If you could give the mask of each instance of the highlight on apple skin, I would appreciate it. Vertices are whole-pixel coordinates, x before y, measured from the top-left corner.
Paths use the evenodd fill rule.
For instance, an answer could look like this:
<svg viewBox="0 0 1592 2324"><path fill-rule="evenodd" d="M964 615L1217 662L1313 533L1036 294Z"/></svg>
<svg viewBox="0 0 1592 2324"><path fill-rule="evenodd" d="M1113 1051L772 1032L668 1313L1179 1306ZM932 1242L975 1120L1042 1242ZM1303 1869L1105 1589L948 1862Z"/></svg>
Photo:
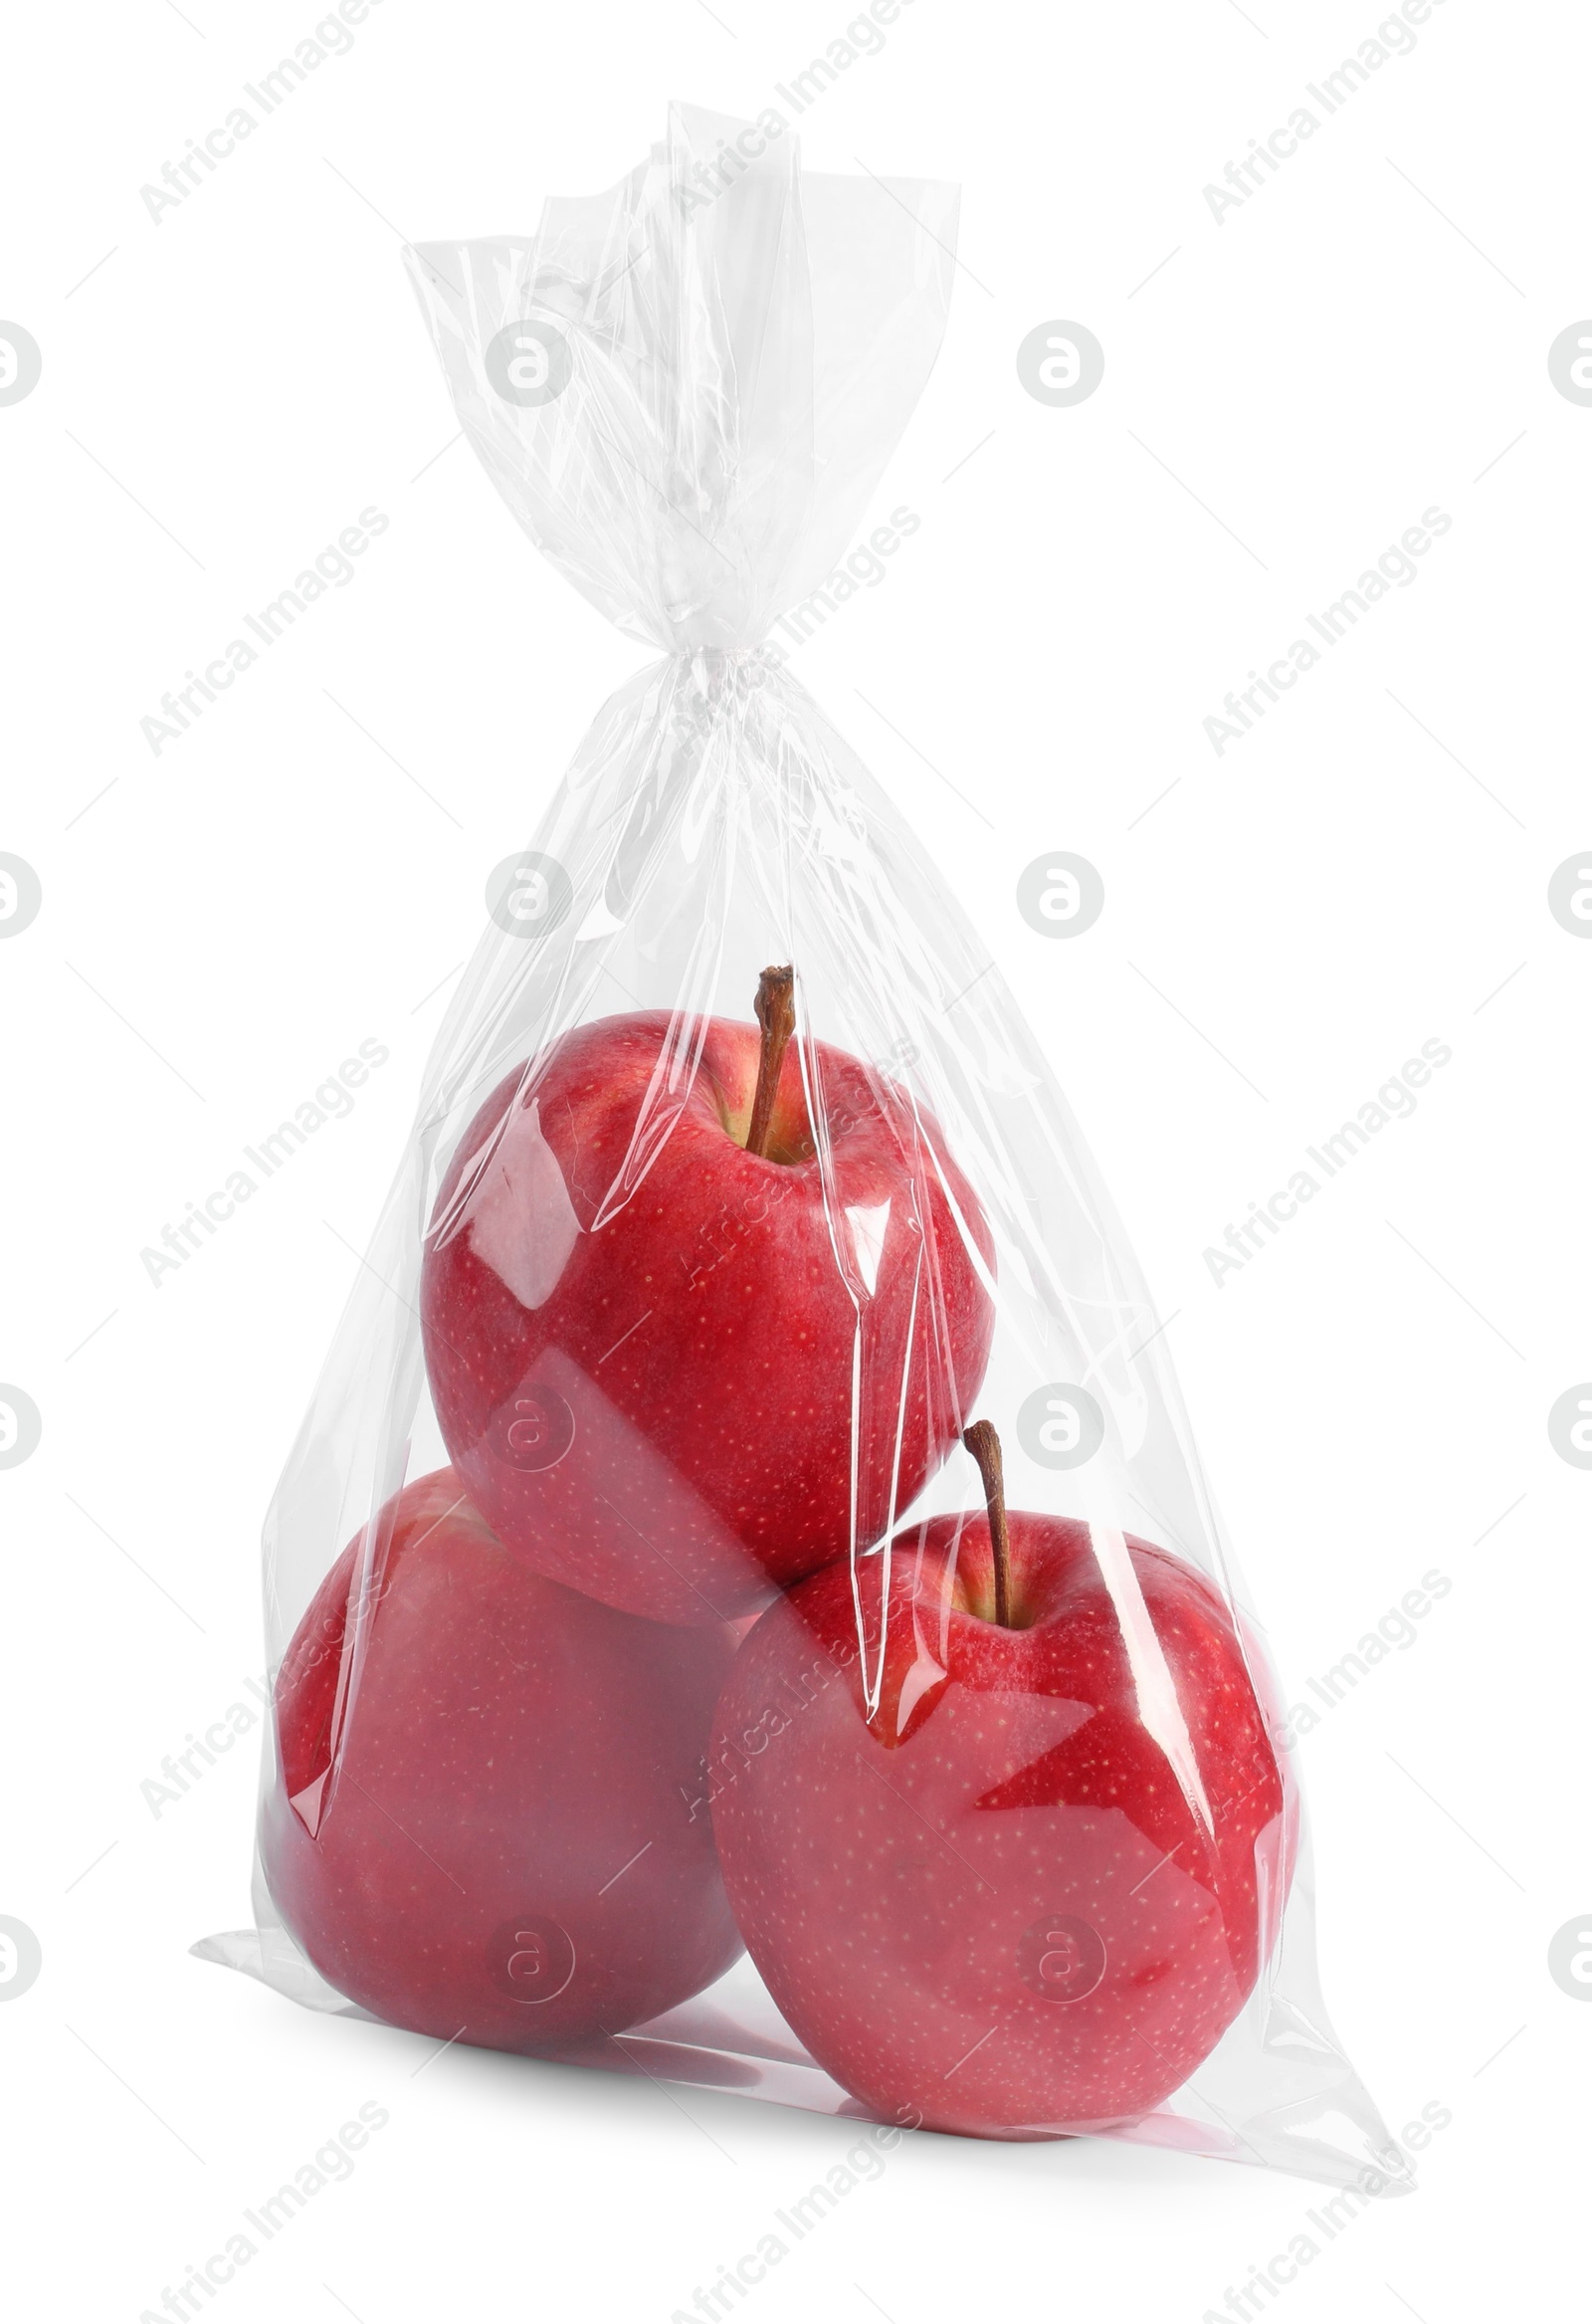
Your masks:
<svg viewBox="0 0 1592 2324"><path fill-rule="evenodd" d="M526 2053L555 2051L646 2020L709 1986L743 1950L722 1887L707 1813L690 1811L715 1699L735 1649L729 1629L668 1630L560 1587L505 1551L447 1469L411 1482L380 1512L370 1585L357 1591L359 1537L341 1553L300 1621L277 1679L278 1775L262 1812L262 1858L270 1891L291 1933L327 1982L378 2017L426 2034Z"/></svg>
<svg viewBox="0 0 1592 2324"><path fill-rule="evenodd" d="M983 1377L993 1329L993 1240L978 1201L931 1121L897 1085L826 1042L791 1040L790 970L768 970L757 995L761 1026L648 1010L580 1026L498 1087L467 1130L438 1195L424 1256L421 1307L432 1399L451 1459L499 1538L545 1574L624 1609L681 1625L709 1624L765 1603L777 1588L880 1539L946 1455Z"/></svg>
<svg viewBox="0 0 1592 2324"><path fill-rule="evenodd" d="M861 1624L845 1563L810 1579L765 1612L743 1643L719 1704L710 1759L712 1809L728 1893L749 1951L785 2019L828 2073L884 2120L915 2108L928 2128L995 2137L1045 2137L1124 2126L1143 2118L1195 2072L1253 1992L1292 1877L1296 1804L1228 1607L1204 1576L1160 1547L1065 1518L1005 1509L986 1441L989 1513L932 1517L859 1565Z"/></svg>

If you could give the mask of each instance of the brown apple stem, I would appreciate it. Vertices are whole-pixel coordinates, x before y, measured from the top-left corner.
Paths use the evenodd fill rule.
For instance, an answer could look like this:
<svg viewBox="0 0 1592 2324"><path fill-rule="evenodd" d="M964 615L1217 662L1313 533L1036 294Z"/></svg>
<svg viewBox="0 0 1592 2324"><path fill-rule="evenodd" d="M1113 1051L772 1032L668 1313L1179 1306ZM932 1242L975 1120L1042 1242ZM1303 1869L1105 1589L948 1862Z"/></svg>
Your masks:
<svg viewBox="0 0 1592 2324"><path fill-rule="evenodd" d="M999 1436L992 1422L978 1419L963 1432L963 1443L979 1467L985 1494L993 1558L996 1625L1010 1628L1010 1542L1004 1495L1003 1463Z"/></svg>
<svg viewBox="0 0 1592 2324"><path fill-rule="evenodd" d="M761 1048L750 1123L745 1143L745 1152L760 1157L765 1156L785 1051L795 1027L794 982L792 965L764 967L754 1002L754 1012L761 1031Z"/></svg>

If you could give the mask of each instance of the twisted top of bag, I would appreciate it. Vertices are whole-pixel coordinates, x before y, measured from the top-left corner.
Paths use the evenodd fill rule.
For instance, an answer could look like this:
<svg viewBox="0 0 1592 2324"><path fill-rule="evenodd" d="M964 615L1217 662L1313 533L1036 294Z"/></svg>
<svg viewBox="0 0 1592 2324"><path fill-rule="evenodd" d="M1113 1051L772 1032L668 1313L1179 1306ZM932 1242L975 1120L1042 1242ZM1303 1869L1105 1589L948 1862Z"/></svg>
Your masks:
<svg viewBox="0 0 1592 2324"><path fill-rule="evenodd" d="M768 113L755 125L675 104L665 141L610 192L548 201L533 236L409 246L404 255L465 433L510 510L541 550L621 629L675 653L749 649L835 566L855 530L930 371L942 337L954 259L958 189L936 182L803 173L797 140Z"/></svg>

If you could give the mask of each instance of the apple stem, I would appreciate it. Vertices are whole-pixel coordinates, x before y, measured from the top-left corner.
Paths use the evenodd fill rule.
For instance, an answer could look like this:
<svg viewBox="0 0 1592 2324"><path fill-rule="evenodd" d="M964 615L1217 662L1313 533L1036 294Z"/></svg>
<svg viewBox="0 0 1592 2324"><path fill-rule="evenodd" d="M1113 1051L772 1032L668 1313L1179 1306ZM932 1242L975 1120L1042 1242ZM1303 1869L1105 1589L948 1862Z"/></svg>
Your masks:
<svg viewBox="0 0 1592 2324"><path fill-rule="evenodd" d="M1003 1460L998 1432L989 1420L976 1420L964 1431L962 1441L979 1467L985 1493L994 1569L995 1622L1000 1627L1011 1627L1010 1585L1010 1542L1004 1495Z"/></svg>
<svg viewBox="0 0 1592 2324"><path fill-rule="evenodd" d="M765 967L761 974L753 1008L761 1031L761 1048L750 1122L745 1143L745 1151L760 1158L765 1156L785 1051L795 1027L794 982L792 965Z"/></svg>

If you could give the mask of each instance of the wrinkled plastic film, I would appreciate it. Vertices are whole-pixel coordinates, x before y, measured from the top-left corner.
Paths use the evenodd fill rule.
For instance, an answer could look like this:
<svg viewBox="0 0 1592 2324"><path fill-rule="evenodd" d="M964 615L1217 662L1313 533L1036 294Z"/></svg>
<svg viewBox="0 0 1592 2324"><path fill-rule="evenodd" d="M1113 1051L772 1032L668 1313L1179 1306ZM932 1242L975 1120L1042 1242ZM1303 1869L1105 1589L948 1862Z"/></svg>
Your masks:
<svg viewBox="0 0 1592 2324"><path fill-rule="evenodd" d="M948 310L957 199L942 185L807 176L788 137L734 171L743 125L676 106L666 142L611 194L549 203L534 237L414 249L407 261L462 425L516 522L609 620L663 652L598 713L457 989L428 1065L413 1132L266 1525L266 1614L278 1696L315 1704L310 1742L266 1748L254 1931L206 1947L313 2007L362 2013L301 1898L321 1856L370 1825L369 1785L404 1785L442 1831L502 1813L555 1886L580 1863L580 1820L552 1778L521 1803L467 1753L443 1772L380 1744L394 1687L445 1706L450 1670L429 1671L426 1623L404 1610L435 1529L467 1523L494 1671L529 1670L564 1623L653 1719L646 1748L687 1778L637 1800L634 1830L653 1909L693 1921L674 2006L551 2041L513 1988L556 1983L562 2007L605 1946L611 1995L656 1993L618 1902L597 1904L582 1943L532 1895L498 1915L438 1863L414 1867L416 1924L366 1940L406 1992L402 1947L511 1948L471 2037L805 2106L1022 2138L1094 2131L1346 2183L1370 2167L1395 2186L1406 2172L1328 2025L1315 1984L1307 1849L1273 1678L1204 1478L1152 1302L1049 1066L946 881L766 636L840 562L932 366ZM979 1476L959 1439L979 1416L998 1425L1014 1539L1071 1525L1071 1588L1120 1676L1110 1706L1066 1694L1064 1652L1048 1695L946 1678L993 1562ZM857 1927L796 1961L793 1865L829 1844L779 1789L798 1758L841 1798L856 1782ZM702 1188L713 1136L743 1140L755 1065L753 998L770 963L792 965L794 1014L773 1162L730 1156L721 1188ZM763 1707L796 1664L817 1671L809 1708L724 1727L727 1705ZM837 2078L798 2037L740 1941L747 1933L795 2011L823 2021ZM904 2029L866 1982L882 1950L912 2000ZM716 1832L739 1920L702 1901ZM1110 1999L1128 1957L1162 2015ZM831 1361L809 1364L788 1321L811 1314ZM979 1780L960 1792L934 1769L961 1752ZM1213 1796L1212 1772L1236 1765L1250 1796ZM422 2031L448 1996L434 1984L406 2016ZM973 2055L953 2063L963 1995ZM635 1082L617 1115L602 1074Z"/></svg>

